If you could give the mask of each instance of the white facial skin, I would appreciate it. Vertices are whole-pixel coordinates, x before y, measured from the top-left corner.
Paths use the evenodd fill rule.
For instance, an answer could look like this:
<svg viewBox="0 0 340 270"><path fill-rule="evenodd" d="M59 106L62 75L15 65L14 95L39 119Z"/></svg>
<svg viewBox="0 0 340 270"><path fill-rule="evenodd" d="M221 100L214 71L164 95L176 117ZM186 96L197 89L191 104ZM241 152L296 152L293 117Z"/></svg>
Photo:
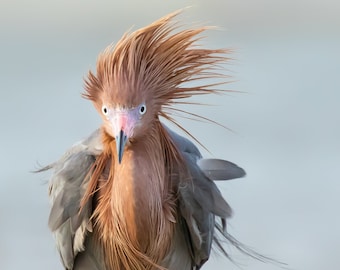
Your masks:
<svg viewBox="0 0 340 270"><path fill-rule="evenodd" d="M125 144L135 135L138 130L142 125L142 120L147 110L145 103L142 103L136 107L131 108L111 107L104 104L102 107L102 113L106 122L108 125L107 130L112 136L116 141L118 159L120 164L123 155L124 149Z"/></svg>
<svg viewBox="0 0 340 270"><path fill-rule="evenodd" d="M102 113L111 126L112 134L114 138L118 135L121 130L129 137L127 138L132 138L134 134L135 129L141 125L141 121L146 112L146 106L144 102L138 106L131 108L110 107L106 105L102 105Z"/></svg>

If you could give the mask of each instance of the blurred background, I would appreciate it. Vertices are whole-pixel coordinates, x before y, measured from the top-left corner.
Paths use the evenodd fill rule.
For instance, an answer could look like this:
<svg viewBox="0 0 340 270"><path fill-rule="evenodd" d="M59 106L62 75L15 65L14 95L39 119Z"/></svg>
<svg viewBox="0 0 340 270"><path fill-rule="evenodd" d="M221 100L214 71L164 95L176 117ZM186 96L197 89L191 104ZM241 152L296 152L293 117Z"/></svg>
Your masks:
<svg viewBox="0 0 340 270"><path fill-rule="evenodd" d="M239 0L211 1L166 0L86 1L1 0L0 5L0 113L1 133L0 148L1 179L0 200L0 269L62 269L52 236L47 227L49 208L47 193L48 174L40 175L29 173L41 164L45 165L57 159L67 148L99 126L101 121L90 103L80 97L83 87L83 79L89 69L94 69L97 55L109 44L118 40L126 30L145 26L162 16L177 9L190 6L180 17L184 24L217 25L218 29L207 32L203 45L212 48L230 47L235 50L232 63L226 67L226 73L232 75L234 83L226 85L227 89L247 92L203 99L216 106L196 107L192 110L228 126L235 134L214 125L180 120L213 154L203 151L204 155L223 158L237 163L247 171L247 178L218 184L234 211L234 216L230 221L229 229L236 238L263 254L287 263L291 269L307 270L338 269L340 262L340 219L339 215L340 195L340 127L339 123L340 107L340 52L340 2L329 0L269 0L247 1ZM232 250L231 254L237 265L218 255L213 255L204 269L249 269L256 270L279 269L273 264L262 264Z"/></svg>

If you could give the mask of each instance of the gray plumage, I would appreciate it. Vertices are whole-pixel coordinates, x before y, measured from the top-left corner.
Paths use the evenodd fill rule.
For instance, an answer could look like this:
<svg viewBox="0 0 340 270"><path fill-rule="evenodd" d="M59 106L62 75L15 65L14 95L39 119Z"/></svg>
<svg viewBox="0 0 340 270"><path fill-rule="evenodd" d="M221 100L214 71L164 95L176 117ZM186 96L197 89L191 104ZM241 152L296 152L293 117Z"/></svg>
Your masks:
<svg viewBox="0 0 340 270"><path fill-rule="evenodd" d="M167 269L198 270L208 260L214 243L227 256L229 256L218 239L222 238L240 250L252 256L262 258L249 250L226 232L226 221L233 212L215 184L213 180L227 180L245 176L245 171L231 162L215 159L204 159L194 144L161 124L160 116L183 128L171 117L179 112L203 120L207 118L176 108L175 104L192 104L185 99L194 96L220 92L214 87L224 83L225 75L219 72L218 67L228 61L228 49L206 49L198 46L199 34L208 28L202 27L182 30L172 19L179 13L175 12L166 16L143 28L123 36L115 46L110 46L98 57L96 73L90 71L85 81L85 98L92 101L103 121L102 127L89 137L74 146L58 161L41 170L53 169L50 187L51 208L49 226L53 233L65 269L80 270L94 269L101 270L142 270ZM223 82L209 83L204 80L221 78Z"/></svg>
<svg viewBox="0 0 340 270"><path fill-rule="evenodd" d="M174 179L178 187L178 210L180 214L180 218L177 222L176 228L182 232L173 239L179 246L172 247L172 249L182 249L183 259L174 258L175 250L170 251L168 256L164 260L164 266L175 270L174 266L182 265L183 269L199 269L209 258L213 242L217 240L215 227L217 223L215 216L220 217L222 221L221 233L225 232L225 220L232 215L232 210L222 196L213 180L231 179L245 176L245 171L231 162L214 159L203 159L197 147L189 140L166 128L173 141L183 156L192 177L191 182L184 179ZM75 145L69 150L56 162L40 170L53 169L49 192L52 206L48 224L55 237L58 250L65 269L105 269L102 256L92 241L92 225L91 215L93 211L91 200L80 210L80 203L89 181L88 172L102 150L102 145L100 139L100 131L97 130L87 138ZM230 236L225 233L226 239Z"/></svg>

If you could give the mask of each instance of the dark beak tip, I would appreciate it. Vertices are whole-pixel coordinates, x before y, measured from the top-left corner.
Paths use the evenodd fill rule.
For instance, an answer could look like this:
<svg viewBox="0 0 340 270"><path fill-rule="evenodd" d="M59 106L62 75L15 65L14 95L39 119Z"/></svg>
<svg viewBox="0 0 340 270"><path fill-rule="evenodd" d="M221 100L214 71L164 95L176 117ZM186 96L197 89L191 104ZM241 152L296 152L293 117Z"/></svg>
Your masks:
<svg viewBox="0 0 340 270"><path fill-rule="evenodd" d="M122 155L123 154L119 153L118 161L120 165L122 160Z"/></svg>
<svg viewBox="0 0 340 270"><path fill-rule="evenodd" d="M122 129L119 133L119 136L116 136L116 143L118 159L118 163L121 164L122 159L124 151L125 143L126 145L127 138L126 134L125 134Z"/></svg>

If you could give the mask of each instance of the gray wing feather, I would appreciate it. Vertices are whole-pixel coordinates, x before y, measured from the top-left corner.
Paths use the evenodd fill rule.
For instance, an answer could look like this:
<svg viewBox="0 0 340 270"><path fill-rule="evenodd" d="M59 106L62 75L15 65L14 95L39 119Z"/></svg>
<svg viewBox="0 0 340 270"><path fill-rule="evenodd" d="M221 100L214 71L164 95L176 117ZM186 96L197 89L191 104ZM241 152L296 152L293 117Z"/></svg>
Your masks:
<svg viewBox="0 0 340 270"><path fill-rule="evenodd" d="M95 243L97 243L94 239L94 235L90 234L86 237L84 245L86 247L84 251L78 254L76 258L75 259L73 270L102 270L106 269L105 265L105 261L102 253L100 248L99 250Z"/></svg>
<svg viewBox="0 0 340 270"><path fill-rule="evenodd" d="M216 225L215 216L219 216L222 220L222 225L225 226L225 220L232 216L232 210L221 194L213 180L227 180L245 176L244 170L231 162L215 159L203 159L197 147L190 141L167 128L168 131L173 141L181 152L184 158L191 175L191 179L179 179L178 189L179 209L184 224L181 229L185 232L188 232L187 241L187 245L191 250L191 254L194 265L192 269L198 269L209 259L212 243L216 241L217 246L221 247L215 235L215 227Z"/></svg>
<svg viewBox="0 0 340 270"><path fill-rule="evenodd" d="M89 137L73 146L56 162L41 169L41 171L53 169L53 173L50 182L49 193L52 206L48 224L56 239L56 244L62 260L63 264L66 269L73 269L75 258L79 252L84 250L84 244L86 235L88 231L92 231L92 225L90 221L90 217L92 212L92 206L90 201L80 210L80 202L84 195L89 179L87 175L98 154L102 152L102 147L100 139L100 131L97 130L89 136Z"/></svg>
<svg viewBox="0 0 340 270"><path fill-rule="evenodd" d="M65 269L103 269L104 265L98 265L96 258L101 254L93 254L92 241L92 235L87 236L87 232L92 230L90 219L92 208L91 202L87 203L80 213L80 202L85 192L89 180L86 176L94 161L96 156L102 152L102 145L100 139L100 131L96 130L93 134L70 149L56 162L41 169L40 171L54 169L50 184L50 195L52 206L49 219L49 226L55 235L57 246ZM180 224L192 258L194 269L198 269L209 259L212 243L217 240L214 236L214 229L216 225L215 216L221 217L223 225L225 220L233 214L229 205L223 198L218 188L212 180L226 180L244 176L245 172L236 165L228 161L213 159L203 159L197 147L189 140L181 136L164 126L170 135L173 141L182 154L191 175L191 179L177 179L178 183L179 209L181 216Z"/></svg>
<svg viewBox="0 0 340 270"><path fill-rule="evenodd" d="M200 159L203 157L202 156L198 149L191 141L186 138L181 136L163 124L163 127L166 129L170 136L172 140L180 151L183 153L189 153L191 157L192 157L196 160Z"/></svg>
<svg viewBox="0 0 340 270"><path fill-rule="evenodd" d="M187 165L190 170L191 176L191 180L181 180L178 188L180 212L185 221L186 227L189 233L188 242L188 246L191 247L193 259L195 266L199 268L208 260L210 253L214 237L215 215L219 216L225 219L232 215L232 211L229 205L223 198L217 187L213 181L206 177L204 173L198 167L194 158L187 153L183 153Z"/></svg>
<svg viewBox="0 0 340 270"><path fill-rule="evenodd" d="M246 174L244 170L233 163L225 160L217 159L201 159L197 161L197 164L203 172L209 179L214 180L228 180L237 178L244 177Z"/></svg>

